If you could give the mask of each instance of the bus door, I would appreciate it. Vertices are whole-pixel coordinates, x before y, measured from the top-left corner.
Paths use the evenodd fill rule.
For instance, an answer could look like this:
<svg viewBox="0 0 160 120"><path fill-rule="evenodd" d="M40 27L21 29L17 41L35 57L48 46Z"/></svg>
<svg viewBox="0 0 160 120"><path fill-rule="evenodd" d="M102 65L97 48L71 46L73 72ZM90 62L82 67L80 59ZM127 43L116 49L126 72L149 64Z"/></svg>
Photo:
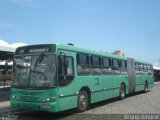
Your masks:
<svg viewBox="0 0 160 120"><path fill-rule="evenodd" d="M75 77L74 66L75 55L74 52L59 50L58 53L58 77L59 93L59 104L60 108L58 109L63 110L75 107L76 103L74 102L73 104L73 100L75 96L75 86L74 81Z"/></svg>
<svg viewBox="0 0 160 120"><path fill-rule="evenodd" d="M136 87L135 76L136 76L135 73L135 63L134 59L128 58L128 68L129 82L129 93L131 93L135 92L135 85Z"/></svg>

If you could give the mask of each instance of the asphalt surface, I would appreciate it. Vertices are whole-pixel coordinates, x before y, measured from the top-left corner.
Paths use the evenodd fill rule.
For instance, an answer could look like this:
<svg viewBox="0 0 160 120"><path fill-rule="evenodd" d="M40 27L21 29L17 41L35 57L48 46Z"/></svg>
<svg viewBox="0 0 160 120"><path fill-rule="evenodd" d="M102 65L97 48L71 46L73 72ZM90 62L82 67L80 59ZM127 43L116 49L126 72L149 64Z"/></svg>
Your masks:
<svg viewBox="0 0 160 120"><path fill-rule="evenodd" d="M137 120L135 119L142 120L159 120L160 118L160 84L156 84L152 90L146 93L141 92L131 95L127 96L126 99L122 100L114 99L108 100L94 104L91 105L90 109L85 112L81 113L77 113L75 109L70 110L63 112L58 113L54 113L36 112L29 112L13 116L11 117L16 118L13 120L52 120L56 119L63 120L93 120L91 119L100 120L125 120L125 119L132 120ZM5 118L8 116L4 117Z"/></svg>

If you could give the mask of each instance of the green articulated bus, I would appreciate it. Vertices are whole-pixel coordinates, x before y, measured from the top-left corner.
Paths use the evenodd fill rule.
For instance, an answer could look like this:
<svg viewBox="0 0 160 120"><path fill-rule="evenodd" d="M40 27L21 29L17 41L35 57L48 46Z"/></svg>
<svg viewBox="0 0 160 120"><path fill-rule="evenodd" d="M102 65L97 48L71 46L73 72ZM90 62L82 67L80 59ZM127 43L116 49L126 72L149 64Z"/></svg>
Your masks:
<svg viewBox="0 0 160 120"><path fill-rule="evenodd" d="M101 101L117 97L124 99L127 94L134 93L140 91L146 92L153 87L154 83L153 74L153 69L151 64L146 62L107 53L103 52L78 48L70 44L69 45L57 44L42 44L38 45L32 45L20 47L16 49L14 57L13 76L12 84L11 89L11 107L18 109L27 109L36 111L40 111L57 112L62 111L73 108L77 108L78 112L83 112L88 108L90 104Z"/></svg>

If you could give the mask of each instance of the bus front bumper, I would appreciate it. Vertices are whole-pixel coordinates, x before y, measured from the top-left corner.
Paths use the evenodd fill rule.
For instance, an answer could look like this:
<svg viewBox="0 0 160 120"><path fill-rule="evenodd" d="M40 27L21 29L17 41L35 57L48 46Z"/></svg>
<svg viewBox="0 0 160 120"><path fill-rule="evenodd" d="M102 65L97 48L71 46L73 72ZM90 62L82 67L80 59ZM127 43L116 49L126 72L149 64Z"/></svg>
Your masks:
<svg viewBox="0 0 160 120"><path fill-rule="evenodd" d="M57 102L50 102L42 103L28 102L23 101L11 100L10 103L11 104L11 108L20 109L29 110L33 111L31 110L36 111L41 111L54 112L58 112Z"/></svg>

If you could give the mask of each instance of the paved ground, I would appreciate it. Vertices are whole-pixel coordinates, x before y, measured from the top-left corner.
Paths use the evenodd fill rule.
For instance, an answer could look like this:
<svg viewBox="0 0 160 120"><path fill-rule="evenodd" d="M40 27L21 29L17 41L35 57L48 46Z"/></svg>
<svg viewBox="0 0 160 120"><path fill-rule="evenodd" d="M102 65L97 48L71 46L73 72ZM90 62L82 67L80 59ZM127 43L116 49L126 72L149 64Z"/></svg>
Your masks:
<svg viewBox="0 0 160 120"><path fill-rule="evenodd" d="M33 119L40 120L47 119L51 120L55 119L68 120L78 120L99 119L97 120L105 119L112 120L116 119L120 119L124 120L125 119L129 119L126 117L128 117L133 120L133 118L136 119L136 118L139 119L142 117L144 117L141 119L145 120L146 118L141 114L154 114L154 116L150 116L148 117L153 117L152 120L155 119L160 119L160 84L156 84L152 90L150 92L146 93L138 93L134 95L127 96L127 98L123 100L119 100L115 99L105 101L94 104L91 106L90 110L87 111L83 113L77 113L76 114L75 109L71 110L56 114L42 113L34 113L32 112L18 115L16 118L18 117L18 120L35 120ZM132 114L130 115L137 114L134 116L126 116L123 114Z"/></svg>
<svg viewBox="0 0 160 120"><path fill-rule="evenodd" d="M85 112L85 114L160 114L160 85L156 86L150 92L146 93L140 92L142 93L138 93L135 95L131 95L126 98L127 99L116 101L118 100L116 100L112 102L109 101L107 105L107 102L103 102L101 106L100 104L99 107L94 108Z"/></svg>

